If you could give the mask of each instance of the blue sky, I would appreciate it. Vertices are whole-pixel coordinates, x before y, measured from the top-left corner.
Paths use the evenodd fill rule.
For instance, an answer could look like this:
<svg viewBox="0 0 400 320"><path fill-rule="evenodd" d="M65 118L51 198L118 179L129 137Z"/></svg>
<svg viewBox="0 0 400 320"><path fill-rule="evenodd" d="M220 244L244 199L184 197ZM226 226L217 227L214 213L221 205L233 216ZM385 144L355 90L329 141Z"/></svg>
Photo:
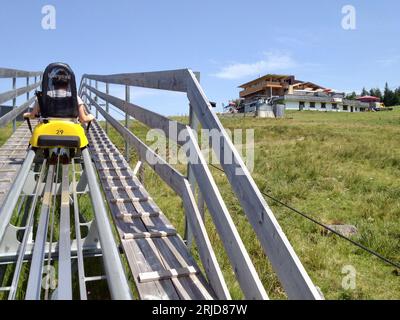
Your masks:
<svg viewBox="0 0 400 320"><path fill-rule="evenodd" d="M42 70L49 62L64 61L70 64L80 79L82 73L104 74L190 68L201 73L201 83L210 100L216 101L221 111L221 104L238 96L238 85L267 72L297 75L298 79L310 81L341 91L359 91L364 87L383 87L386 80L391 87L400 86L400 45L398 39L400 32L400 2L395 0L367 1L313 1L255 1L211 1L169 0L149 1L115 0L111 1L77 0L46 0L3 0L0 15L0 35L2 46L0 53L0 66L30 70ZM166 115L186 114L188 110L186 97L182 94L157 92L133 88L132 93L134 101ZM56 9L56 30L43 30L41 26L43 16L41 12L43 5L54 5ZM350 4L356 9L356 30L346 30L342 29L342 6ZM123 91L121 87L115 87L113 93L120 96ZM0 87L6 85L2 79Z"/></svg>

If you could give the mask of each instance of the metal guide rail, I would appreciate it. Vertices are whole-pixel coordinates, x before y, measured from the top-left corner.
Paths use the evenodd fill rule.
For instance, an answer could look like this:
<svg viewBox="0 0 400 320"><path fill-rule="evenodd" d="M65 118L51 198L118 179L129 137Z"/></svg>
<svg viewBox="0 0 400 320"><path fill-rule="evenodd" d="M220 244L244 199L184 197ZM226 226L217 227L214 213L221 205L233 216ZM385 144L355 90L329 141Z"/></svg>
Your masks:
<svg viewBox="0 0 400 320"><path fill-rule="evenodd" d="M88 214L80 210L79 203L88 194L87 180L80 159L73 159L71 164L63 164L60 156L55 164L48 164L46 159L43 163L34 163L25 184L12 218L8 225L0 243L0 299L26 299L30 300L47 299L58 299L62 300L75 298L88 299L88 291L86 287L89 282L106 279L106 275L87 276L85 272L84 259L89 258L98 258L102 256L101 248L96 224L93 219L87 219ZM75 289L73 290L73 279L77 279Z"/></svg>
<svg viewBox="0 0 400 320"><path fill-rule="evenodd" d="M52 299L66 300L73 299L131 299L131 294L119 256L117 246L112 235L104 206L93 205L93 198L101 194L99 189L94 187L97 183L94 169L87 149L82 152L83 157L68 159L60 148L57 158L44 159L27 149L28 143L22 139L21 144L25 143L26 160L19 170L15 169L16 179L0 210L0 275L0 299L25 299L29 300ZM22 127L10 139L1 150L5 149L21 136L25 138L26 128ZM24 153L20 152L17 160L23 160ZM8 160L16 158L14 153ZM14 194L13 189L21 191ZM107 248L103 253L102 248ZM21 186L15 189L19 183Z"/></svg>
<svg viewBox="0 0 400 320"><path fill-rule="evenodd" d="M43 73L0 68L0 78L12 78L12 89L0 94L0 104L12 100L13 107L11 111L0 117L0 128L12 122L13 134L0 149L0 299L87 299L94 298L131 299L132 297L117 245L114 239L94 167L87 148L72 151L61 148L51 148L47 150L29 145L32 129L37 124L37 120L23 124L17 129L17 117L29 109L37 98L31 92L40 86ZM17 78L26 77L26 86L17 88ZM17 107L17 98L26 94L26 102ZM30 84L32 76L35 83Z"/></svg>
<svg viewBox="0 0 400 320"><path fill-rule="evenodd" d="M95 122L89 132L90 151L99 175L101 183L121 240L122 246L133 274L140 299L214 299L215 295L203 276L200 270L180 236L138 180L122 155L112 143L100 126Z"/></svg>

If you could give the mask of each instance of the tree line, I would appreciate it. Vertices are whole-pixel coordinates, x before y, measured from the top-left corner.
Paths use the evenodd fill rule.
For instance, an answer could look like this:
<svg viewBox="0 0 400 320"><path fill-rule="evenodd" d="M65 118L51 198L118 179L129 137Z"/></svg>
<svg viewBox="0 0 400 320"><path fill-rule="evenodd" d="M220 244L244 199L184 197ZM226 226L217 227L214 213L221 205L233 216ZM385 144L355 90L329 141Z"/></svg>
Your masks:
<svg viewBox="0 0 400 320"><path fill-rule="evenodd" d="M385 105L386 106L395 106L400 105L400 87L394 90L390 89L388 83L387 84L386 82L385 87L383 94L382 91L378 88L373 88L369 90L368 91L365 87L362 89L361 96L366 96L368 95L378 97ZM354 100L359 96L354 92L353 92L345 97L348 99Z"/></svg>

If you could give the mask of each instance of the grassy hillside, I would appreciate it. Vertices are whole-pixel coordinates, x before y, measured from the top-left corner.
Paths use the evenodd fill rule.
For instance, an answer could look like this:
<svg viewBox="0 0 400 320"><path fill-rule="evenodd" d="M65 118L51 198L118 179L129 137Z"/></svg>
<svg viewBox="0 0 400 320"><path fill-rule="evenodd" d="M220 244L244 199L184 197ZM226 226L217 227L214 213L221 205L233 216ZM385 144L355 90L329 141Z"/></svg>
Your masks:
<svg viewBox="0 0 400 320"><path fill-rule="evenodd" d="M354 239L396 261L400 261L400 185L399 181L400 165L399 137L400 131L400 110L394 112L382 113L342 113L294 112L288 113L286 118L281 120L249 119L228 119L222 121L227 128L254 128L256 144L254 177L261 191L269 191L283 201L309 213L315 218L325 223L342 223L355 225L359 232ZM375 299L382 298L400 298L400 279L394 269L338 238L324 236L318 227L275 204L267 199L294 248L314 281L322 290L327 298ZM353 265L357 272L356 290L347 291L342 289L341 284L343 276L341 272L344 265Z"/></svg>
<svg viewBox="0 0 400 320"><path fill-rule="evenodd" d="M225 128L255 129L255 166L252 174L261 190L272 194L326 224L335 223L353 224L358 228L358 234L352 238L395 261L400 261L400 152L399 148L400 122L400 108L393 112L381 113L352 113L288 112L285 119L221 118ZM315 284L319 286L327 299L400 299L400 279L396 270L348 243L334 236L327 236L321 228L271 201L266 199ZM268 262L223 174L212 168L213 173L241 235L266 288L271 298L286 298L284 293ZM151 170L147 170L145 182L149 191L179 231L183 233L184 228L182 207L177 208L176 203L179 199L167 188ZM222 252L222 245L207 215L207 227L233 296L238 299L242 297L226 256ZM356 290L343 290L342 285L342 268L349 264L357 270ZM130 128L144 140L147 129L135 122ZM122 148L122 140L114 133L112 137ZM186 168L180 164L179 168L183 173ZM188 119L178 118L184 123Z"/></svg>
<svg viewBox="0 0 400 320"><path fill-rule="evenodd" d="M358 229L358 234L352 238L395 261L400 261L400 154L398 138L400 134L400 108L392 112L382 113L352 113L288 112L285 119L220 118L225 127L231 129L255 129L255 166L252 174L261 191L267 192L305 212L323 223L342 223L355 225ZM324 233L322 229L284 208L266 199L295 250L315 284L320 287L327 299L400 299L400 272L339 238ZM213 174L264 285L271 298L285 299L285 295L245 216L224 175L213 168ZM182 235L184 231L184 217L181 201L150 169L146 169L144 184L157 203ZM243 298L210 217L206 214L206 225L233 298ZM356 270L356 288L352 290L342 289L342 267L352 265ZM145 141L147 128L133 121L130 129ZM110 129L110 137L120 149L124 150L124 140L114 131ZM10 132L9 128L0 130L0 142L4 142ZM132 149L132 166L138 160ZM183 165L176 165L183 174L187 168ZM182 122L187 122L186 118L178 118ZM195 247L192 254L198 256Z"/></svg>

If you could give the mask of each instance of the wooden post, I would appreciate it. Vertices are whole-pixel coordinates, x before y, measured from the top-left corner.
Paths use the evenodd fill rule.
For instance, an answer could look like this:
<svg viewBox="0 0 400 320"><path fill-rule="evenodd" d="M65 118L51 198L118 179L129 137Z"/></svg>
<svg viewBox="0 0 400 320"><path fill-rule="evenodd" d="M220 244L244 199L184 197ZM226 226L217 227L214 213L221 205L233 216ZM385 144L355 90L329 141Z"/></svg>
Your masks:
<svg viewBox="0 0 400 320"><path fill-rule="evenodd" d="M95 83L95 87L97 91L98 89L98 81L96 80ZM98 120L98 111L96 107L96 120ZM98 97L96 94L95 99L95 101L98 105Z"/></svg>
<svg viewBox="0 0 400 320"><path fill-rule="evenodd" d="M189 103L189 125L196 133L195 135L198 139L198 131L200 123L192 107ZM184 237L186 241L188 248L190 248L192 244L193 240L193 234L187 219L187 212L185 215L185 233ZM188 173L187 177L194 195L196 194L196 189L197 183L191 168L188 163L187 172ZM204 200L201 194L200 190L198 190L198 208L201 216L204 221ZM196 72L196 78L200 83L200 74Z"/></svg>
<svg viewBox="0 0 400 320"><path fill-rule="evenodd" d="M34 79L34 83L37 83L37 76L35 76ZM41 90L41 89L42 88L38 89Z"/></svg>
<svg viewBox="0 0 400 320"><path fill-rule="evenodd" d="M90 92L87 88L86 86L90 83L89 82L87 78L85 78L85 85L86 85L84 90L85 90L85 96L86 104L89 108L90 109L91 109L90 102L89 104L87 103L88 101L87 95L86 94L88 94L88 90L90 95Z"/></svg>
<svg viewBox="0 0 400 320"><path fill-rule="evenodd" d="M89 82L89 86L92 87L92 81L90 78ZM92 93L89 89L89 97L92 98ZM92 108L90 103L89 106L90 112Z"/></svg>
<svg viewBox="0 0 400 320"><path fill-rule="evenodd" d="M126 139L125 141L125 158L128 163L129 163L129 143ZM130 88L127 84L125 87L125 101L129 103L130 101ZM125 126L129 131L129 116L125 106Z"/></svg>
<svg viewBox="0 0 400 320"><path fill-rule="evenodd" d="M30 79L28 76L26 79L26 86L28 87L30 83ZM27 98L27 102L29 100L30 96L30 91L28 91L26 95Z"/></svg>
<svg viewBox="0 0 400 320"><path fill-rule="evenodd" d="M139 169L139 176L138 178L141 183L143 186L144 188L145 186L145 169L144 162L143 162Z"/></svg>
<svg viewBox="0 0 400 320"><path fill-rule="evenodd" d="M193 241L193 233L190 227L187 215L189 213L185 212L185 232L184 239L186 240L186 244L188 248L191 248ZM190 110L189 113L189 124L190 128L195 130L196 131L195 135L197 139L197 131L199 126L199 122L195 114L191 105L189 105ZM196 187L197 185L195 177L190 165L191 164L188 164L187 169L187 178L189 182L192 192L195 196L196 192ZM201 212L200 212L201 216L205 215Z"/></svg>
<svg viewBox="0 0 400 320"><path fill-rule="evenodd" d="M108 136L108 123L107 119L104 120L106 121L105 128L106 133ZM109 103L110 102L106 101L106 111L109 115ZM109 83L106 83L106 94L109 95Z"/></svg>
<svg viewBox="0 0 400 320"><path fill-rule="evenodd" d="M204 222L205 220L205 204L203 195L199 188L198 193L198 206L201 217Z"/></svg>
<svg viewBox="0 0 400 320"><path fill-rule="evenodd" d="M145 158L142 162L142 158L139 153L140 160L137 163L133 171L133 174L138 177L138 179L144 187L144 174L145 170L144 165L146 161Z"/></svg>
<svg viewBox="0 0 400 320"><path fill-rule="evenodd" d="M16 78L15 76L12 80L13 91L14 90L16 90ZM17 131L16 130L16 117L13 121L13 132ZM13 109L17 108L16 107L16 97L14 97L13 100Z"/></svg>

